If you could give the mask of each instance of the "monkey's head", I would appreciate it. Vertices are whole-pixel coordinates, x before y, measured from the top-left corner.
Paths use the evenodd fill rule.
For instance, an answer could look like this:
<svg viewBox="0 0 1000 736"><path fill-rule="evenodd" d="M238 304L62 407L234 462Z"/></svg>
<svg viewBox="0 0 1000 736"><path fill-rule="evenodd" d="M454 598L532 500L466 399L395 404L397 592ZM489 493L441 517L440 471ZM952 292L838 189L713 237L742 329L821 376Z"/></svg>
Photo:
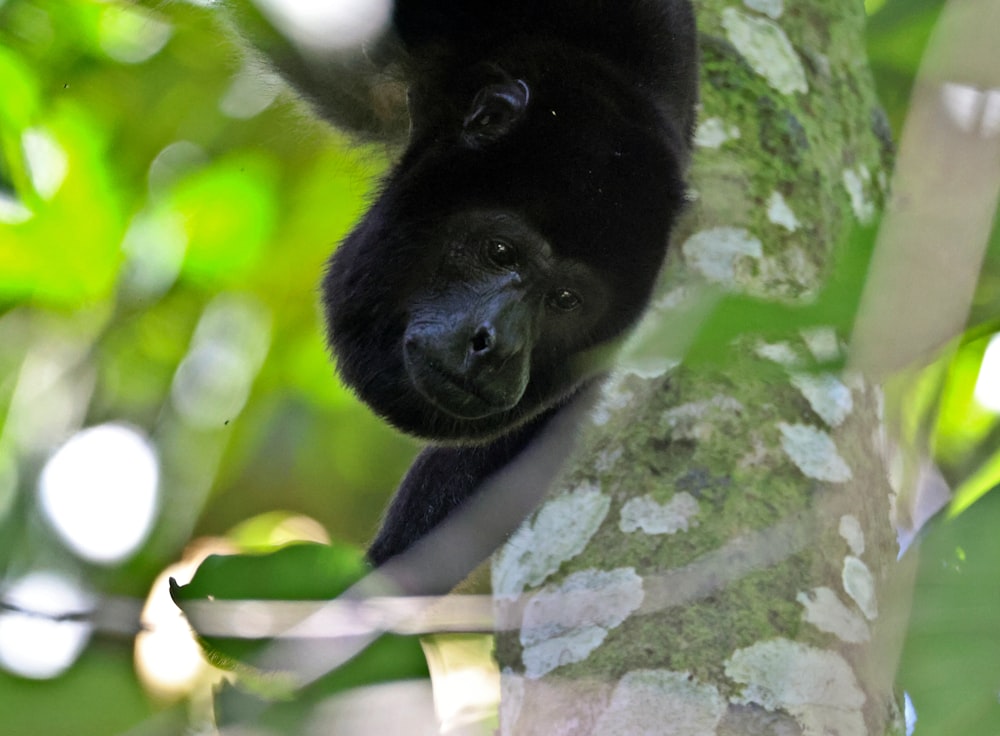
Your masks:
<svg viewBox="0 0 1000 736"><path fill-rule="evenodd" d="M671 223L683 200L682 162L651 103L601 69L575 69L569 80L535 73L537 57L530 64L488 65L452 104L416 100L414 138L371 209L333 256L323 285L330 340L341 377L378 413L404 431L441 442L482 441L504 433L564 399L606 366L606 353L642 314L660 267Z"/></svg>

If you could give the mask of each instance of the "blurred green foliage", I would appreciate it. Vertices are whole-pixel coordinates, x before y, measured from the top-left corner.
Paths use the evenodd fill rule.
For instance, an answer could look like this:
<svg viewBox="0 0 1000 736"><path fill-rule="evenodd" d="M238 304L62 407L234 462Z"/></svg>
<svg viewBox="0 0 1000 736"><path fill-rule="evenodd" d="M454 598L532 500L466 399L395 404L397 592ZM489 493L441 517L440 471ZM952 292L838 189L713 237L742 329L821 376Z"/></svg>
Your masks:
<svg viewBox="0 0 1000 736"><path fill-rule="evenodd" d="M386 427L336 382L319 324L317 287L327 256L357 217L392 152L353 145L311 117L268 71L243 58L207 8L181 2L140 5L91 1L5 0L0 10L0 575L13 578L41 564L81 577L99 592L145 597L153 579L194 536L223 534L241 520L275 509L289 508L316 519L335 537L359 544L370 538L383 505L413 456L415 444ZM69 554L43 519L33 496L38 472L49 453L78 428L111 420L128 422L148 433L161 451L161 514L147 545L127 563L108 569L83 565ZM132 673L131 641L111 639L89 653L63 677L47 684L0 674L2 734L104 734L121 732L164 706L144 696ZM215 318L243 372L249 371L248 394L231 402L229 414L200 411L177 400L178 369L188 360ZM100 709L85 683L124 680L130 685L103 690ZM66 709L42 706L59 698Z"/></svg>
<svg viewBox="0 0 1000 736"><path fill-rule="evenodd" d="M377 421L334 381L317 320L317 286L325 258L356 218L387 154L381 150L355 148L306 115L264 70L246 65L206 9L178 3L153 9L96 2L49 3L15 0L0 4L0 120L4 206L14 211L0 230L0 303L4 307L5 360L16 366L56 322L77 322L69 331L86 353L78 369L96 372L83 423L122 418L155 432L171 415L169 386L207 306L221 294L235 294L258 306L259 330L273 339L242 415L214 431L225 434L212 494L197 516L202 531L218 532L252 512L284 504L310 513L346 539L366 539L383 498L406 466L411 446ZM249 119L234 118L220 109L239 83L247 98L280 98ZM28 133L62 163L52 168L42 153L26 154L22 139ZM65 176L51 194L40 179L61 174ZM9 400L14 370L4 383Z"/></svg>
<svg viewBox="0 0 1000 736"><path fill-rule="evenodd" d="M224 535L241 521L277 509L291 509L317 520L334 538L358 545L370 537L382 505L411 460L415 446L375 418L335 381L318 319L317 284L329 253L359 215L392 151L353 145L310 116L266 69L241 55L205 6L183 2L134 4L93 0L0 0L0 582L40 566L64 570L100 593L143 598L156 575L195 537ZM954 704L956 728L922 733L996 733L998 685L987 663L1000 661L995 606L997 550L988 544L996 497L982 510L929 535L914 622L903 671L925 723L945 723ZM75 560L44 521L34 496L39 469L55 447L79 428L113 420L128 422L149 434L160 451L163 479L158 523L144 547L123 565L102 569ZM65 676L38 683L0 672L0 732L7 736L104 736L142 723L142 733L181 733L186 713L145 695L134 675L130 637L98 637ZM971 399L985 345L1000 326L1000 227L993 235L966 340L923 379L913 395L918 435L927 437L946 473L971 503L1000 479L1000 423ZM920 60L943 0L887 0L870 3L869 55L891 126L899 132ZM712 345L734 328L726 316L749 307L737 300L696 338L706 357ZM211 340L226 348L232 371L195 371ZM978 716L960 702L959 684L974 677ZM842 305L824 318L850 322ZM774 311L760 305L759 320L774 319ZM969 564L952 564L960 545ZM957 684L933 695L936 682Z"/></svg>

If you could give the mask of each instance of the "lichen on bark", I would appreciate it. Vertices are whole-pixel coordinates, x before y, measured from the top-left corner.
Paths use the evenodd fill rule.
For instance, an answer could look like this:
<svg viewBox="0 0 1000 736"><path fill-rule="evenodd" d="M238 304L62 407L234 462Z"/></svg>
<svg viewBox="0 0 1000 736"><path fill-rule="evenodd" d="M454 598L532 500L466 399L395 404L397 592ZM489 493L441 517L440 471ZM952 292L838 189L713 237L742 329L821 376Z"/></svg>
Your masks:
<svg viewBox="0 0 1000 736"><path fill-rule="evenodd" d="M859 377L812 370L817 363L835 365L843 358L842 335L816 324L773 338L763 325L748 325L744 335L721 347L722 360L689 366L682 355L663 355L664 370L632 370L627 363L612 377L581 441L581 448L552 497L557 500L574 489L589 488L607 502L607 511L585 541L528 584L518 605L500 602L497 659L505 673L502 734L628 734L621 704L690 719L699 734L768 733L884 736L900 726L891 680L896 635L895 602L885 597L894 579L897 549L890 521L890 493L877 440L882 434L876 391ZM706 0L697 4L702 45L702 104L696 161L690 175L693 203L674 238L653 316L663 324L690 317L684 306L704 285L793 307L813 301L830 272L832 255L856 224L882 208L886 142L878 129L877 103L864 55L862 5L849 0L737 3ZM616 580L638 580L642 595L606 621L592 647L546 650L546 671L525 667L526 648L544 644L547 630L568 636L558 621L533 620L525 633L523 612L536 595L548 601L574 579L593 582L616 570ZM833 665L843 686L822 694L815 683ZM534 534L532 544L568 547L567 542Z"/></svg>

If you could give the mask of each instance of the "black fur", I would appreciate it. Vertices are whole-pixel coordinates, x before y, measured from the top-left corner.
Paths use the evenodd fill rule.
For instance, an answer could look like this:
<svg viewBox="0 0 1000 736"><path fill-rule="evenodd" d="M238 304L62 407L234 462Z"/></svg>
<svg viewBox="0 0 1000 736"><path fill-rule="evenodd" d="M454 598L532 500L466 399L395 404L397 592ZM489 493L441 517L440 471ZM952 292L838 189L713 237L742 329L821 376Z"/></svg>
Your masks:
<svg viewBox="0 0 1000 736"><path fill-rule="evenodd" d="M409 144L364 218L334 253L322 285L325 314L339 374L374 411L402 430L432 441L404 478L368 556L376 565L404 551L474 493L484 480L519 454L562 403L608 368L603 356L639 318L650 297L676 216L682 208L697 96L696 32L690 2L678 0L396 0L391 43L379 45L382 60L404 70L411 124ZM300 83L315 100L323 94Z"/></svg>

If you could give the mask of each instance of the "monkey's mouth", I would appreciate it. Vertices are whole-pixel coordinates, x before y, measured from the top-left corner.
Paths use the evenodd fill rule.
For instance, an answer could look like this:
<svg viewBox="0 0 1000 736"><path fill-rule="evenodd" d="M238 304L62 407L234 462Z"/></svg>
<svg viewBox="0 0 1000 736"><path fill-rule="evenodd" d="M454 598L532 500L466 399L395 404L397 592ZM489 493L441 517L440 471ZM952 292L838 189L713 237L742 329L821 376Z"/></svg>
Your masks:
<svg viewBox="0 0 1000 736"><path fill-rule="evenodd" d="M410 374L416 388L424 397L438 408L456 417L464 419L478 419L510 409L512 405L503 395L492 395L481 387L476 385L474 380L458 375L436 361L424 360L422 370L411 370Z"/></svg>

